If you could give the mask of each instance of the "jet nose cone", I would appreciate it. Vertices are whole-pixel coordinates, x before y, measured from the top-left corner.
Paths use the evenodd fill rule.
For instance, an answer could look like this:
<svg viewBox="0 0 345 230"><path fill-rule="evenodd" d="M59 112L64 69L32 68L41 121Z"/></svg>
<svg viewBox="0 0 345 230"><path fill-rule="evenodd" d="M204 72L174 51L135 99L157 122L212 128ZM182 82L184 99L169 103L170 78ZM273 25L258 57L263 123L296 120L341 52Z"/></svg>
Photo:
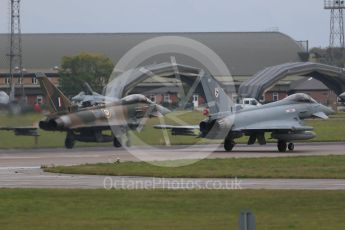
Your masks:
<svg viewBox="0 0 345 230"><path fill-rule="evenodd" d="M331 115L336 113L333 109L325 106L323 106L323 112L328 115Z"/></svg>
<svg viewBox="0 0 345 230"><path fill-rule="evenodd" d="M321 105L321 109L320 107L321 112L322 112L327 115L327 116L332 115L336 113L333 109L324 105Z"/></svg>
<svg viewBox="0 0 345 230"><path fill-rule="evenodd" d="M315 106L313 116L316 117L323 119L329 119L329 115L335 114L335 111L332 109L328 107L321 104L319 104Z"/></svg>

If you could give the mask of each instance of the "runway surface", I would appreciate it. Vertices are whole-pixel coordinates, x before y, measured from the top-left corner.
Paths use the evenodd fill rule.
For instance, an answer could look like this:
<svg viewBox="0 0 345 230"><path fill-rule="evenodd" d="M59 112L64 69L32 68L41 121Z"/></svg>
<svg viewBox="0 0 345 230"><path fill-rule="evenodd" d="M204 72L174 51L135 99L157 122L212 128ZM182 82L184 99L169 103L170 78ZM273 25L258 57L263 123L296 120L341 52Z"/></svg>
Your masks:
<svg viewBox="0 0 345 230"><path fill-rule="evenodd" d="M165 179L134 177L112 177L80 175L64 175L45 173L40 169L41 165L72 165L88 163L115 162L118 158L122 161L140 161L137 157L132 155L124 149L100 148L84 148L75 150L55 149L23 150L0 150L0 188L71 188L94 189L110 188L121 189L230 189L295 189L328 190L345 190L345 180L311 180L267 179ZM212 152L217 147L208 145L206 146L200 145L187 148L183 146L176 147L162 147L158 149L140 148L133 148L133 150L141 150L145 153L148 152L152 160L168 159L193 159L203 158L205 155L212 159L217 158L272 157L326 155L345 155L345 143L311 143L307 144L296 144L296 152L277 153L275 145L259 146L237 146L233 153L226 153L220 148Z"/></svg>
<svg viewBox="0 0 345 230"><path fill-rule="evenodd" d="M345 190L345 180L308 180L286 179L200 179L193 179L183 178L179 179L165 178L129 177L114 177L100 176L78 175L72 175L44 173L40 168L0 168L0 188L61 188L84 189L125 189L129 190L138 189L143 189L147 190L158 189L177 190L181 189L186 190L186 189L225 190L260 189L300 190Z"/></svg>
<svg viewBox="0 0 345 230"><path fill-rule="evenodd" d="M143 155L147 156L149 161L189 159L202 159L206 157L210 159L223 158L236 158L271 157L302 156L340 155L345 155L345 143L303 143L296 144L295 151L283 153L278 152L275 144L271 144L264 146L257 146L237 145L233 152L229 153L224 151L221 146L213 145L177 146L153 148L145 147L135 147L127 149L117 149L109 147L91 148L79 148L70 150L64 149L42 149L20 150L0 150L0 167L37 167L43 165L75 165L89 163L113 162L119 159L122 161L140 161L139 157ZM130 154L132 151L135 155Z"/></svg>

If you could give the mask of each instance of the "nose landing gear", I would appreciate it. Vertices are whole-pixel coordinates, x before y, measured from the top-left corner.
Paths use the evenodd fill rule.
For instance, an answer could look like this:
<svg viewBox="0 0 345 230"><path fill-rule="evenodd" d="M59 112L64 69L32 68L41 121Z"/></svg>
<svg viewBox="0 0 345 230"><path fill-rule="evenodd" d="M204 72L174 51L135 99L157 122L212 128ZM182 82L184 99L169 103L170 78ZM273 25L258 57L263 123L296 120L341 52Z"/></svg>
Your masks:
<svg viewBox="0 0 345 230"><path fill-rule="evenodd" d="M279 152L286 152L287 150L287 142L283 140L278 140L278 144L277 145Z"/></svg>
<svg viewBox="0 0 345 230"><path fill-rule="evenodd" d="M224 148L227 152L231 152L233 149L236 143L234 142L235 141L229 138L226 138L224 142Z"/></svg>
<svg viewBox="0 0 345 230"><path fill-rule="evenodd" d="M74 133L72 132L68 132L66 136L65 143L65 147L68 149L73 149L75 144L75 140Z"/></svg>

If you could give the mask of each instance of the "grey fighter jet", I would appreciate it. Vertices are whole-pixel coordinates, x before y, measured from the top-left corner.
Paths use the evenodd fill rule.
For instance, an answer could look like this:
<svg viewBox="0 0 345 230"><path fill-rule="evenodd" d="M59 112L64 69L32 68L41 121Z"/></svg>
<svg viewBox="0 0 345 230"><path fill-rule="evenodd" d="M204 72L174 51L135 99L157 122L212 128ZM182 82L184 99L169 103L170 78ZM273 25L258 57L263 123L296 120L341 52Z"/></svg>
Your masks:
<svg viewBox="0 0 345 230"><path fill-rule="evenodd" d="M343 93L339 96L339 97L344 100L345 98L345 92Z"/></svg>
<svg viewBox="0 0 345 230"><path fill-rule="evenodd" d="M302 120L314 117L324 119L328 119L327 115L335 113L332 109L318 103L308 95L304 94L294 94L282 100L261 106L248 109L237 109L237 108L223 90L218 83L212 76L208 75L200 79L210 111L210 116L205 120L201 121L199 126L200 132L200 137L211 139L224 139L224 147L226 151L232 151L235 145L235 139L245 136L249 136L248 145L252 145L258 142L261 146L266 144L265 133L270 133L272 139L277 139L277 147L280 152L293 151L294 149L294 141L308 140L313 138L317 135L313 131L313 127L306 126ZM160 129L170 129L174 135L188 135L195 127L189 126L157 125L155 128Z"/></svg>
<svg viewBox="0 0 345 230"><path fill-rule="evenodd" d="M85 82L83 86L84 90L77 95L73 97L71 101L76 104L81 108L84 108L92 106L103 105L109 103L118 101L118 99L110 97L109 97L99 94L93 90L89 84Z"/></svg>

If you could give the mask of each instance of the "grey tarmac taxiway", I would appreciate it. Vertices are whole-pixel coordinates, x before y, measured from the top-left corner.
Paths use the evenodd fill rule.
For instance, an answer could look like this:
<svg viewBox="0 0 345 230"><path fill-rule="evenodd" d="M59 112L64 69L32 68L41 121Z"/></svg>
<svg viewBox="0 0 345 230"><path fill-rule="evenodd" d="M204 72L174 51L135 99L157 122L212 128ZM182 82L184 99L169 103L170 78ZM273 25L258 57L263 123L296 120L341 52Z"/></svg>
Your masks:
<svg viewBox="0 0 345 230"><path fill-rule="evenodd" d="M261 146L255 145L251 146L243 145L237 145L233 152L225 152L221 145L204 145L182 146L136 147L117 149L110 147L78 148L67 150L62 148L54 149L39 149L17 150L0 150L0 167L37 167L43 165L62 165L66 166L90 163L114 162L117 158L123 161L141 161L138 158L140 152L150 156L150 161L158 161L161 159L175 160L184 159L202 159L206 155L208 159L237 158L283 157L292 156L314 156L337 155L345 155L345 142L337 143L304 143L296 144L296 150L292 152L280 153L276 150L275 144L269 144L265 146ZM136 155L129 153L133 151Z"/></svg>
<svg viewBox="0 0 345 230"><path fill-rule="evenodd" d="M190 179L167 179L135 177L115 177L80 175L68 175L45 173L40 169L42 165L72 165L90 163L113 162L119 159L121 161L139 161L136 157L132 155L125 149L115 149L103 147L99 148L79 148L73 150L57 149L13 150L0 150L0 188L71 188L94 189L110 188L121 189L296 189L319 190L345 190L345 180L330 180L324 179L320 180L276 179ZM203 157L209 150L210 154L207 158L213 159L220 158L269 157L300 156L341 155L345 155L345 143L302 143L295 146L297 150L293 152L279 153L275 150L274 145L270 144L266 146L245 146L240 145L231 153L223 152L220 145L219 150L213 151L218 146L202 145L197 145L189 147L185 146L150 148L141 147L140 150L147 151L153 156L152 160L161 159L162 155L169 155L169 159L185 159L198 158L198 153Z"/></svg>

